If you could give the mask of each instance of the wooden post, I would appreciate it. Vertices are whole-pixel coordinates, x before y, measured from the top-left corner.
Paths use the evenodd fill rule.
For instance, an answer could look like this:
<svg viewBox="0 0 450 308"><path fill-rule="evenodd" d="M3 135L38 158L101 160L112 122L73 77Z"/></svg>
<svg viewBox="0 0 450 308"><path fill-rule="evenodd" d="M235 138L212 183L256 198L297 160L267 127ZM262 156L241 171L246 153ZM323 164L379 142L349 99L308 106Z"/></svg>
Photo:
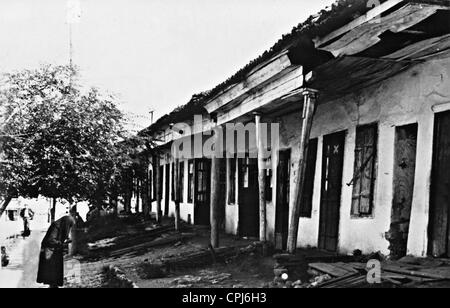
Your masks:
<svg viewBox="0 0 450 308"><path fill-rule="evenodd" d="M261 129L262 128L261 121L261 116L259 113L255 113L256 137L258 153L258 180L259 192L260 226L260 230L259 237L261 242L266 242L266 203L265 192L266 182L265 184L266 176L266 171L264 157L264 143L262 134Z"/></svg>
<svg viewBox="0 0 450 308"><path fill-rule="evenodd" d="M77 226L76 224L71 228L70 233L70 238L71 242L69 245L69 254L70 256L74 256L77 252L78 248L78 241ZM75 219L77 215L74 213L77 213L77 206L76 204L72 206L72 204L70 204L70 215L72 215Z"/></svg>
<svg viewBox="0 0 450 308"><path fill-rule="evenodd" d="M211 175L210 208L210 213L211 235L211 247L215 248L219 247L220 219L220 203L219 199L220 187L220 169L221 159L217 157L217 152L211 159ZM214 140L214 144L217 146L220 141L219 136L215 131L213 136Z"/></svg>
<svg viewBox="0 0 450 308"><path fill-rule="evenodd" d="M149 178L149 164L148 157L146 158L145 169L145 174L143 182L142 195L142 203L143 211L144 221L149 219L150 217L151 197L149 194L150 191L149 186L150 181Z"/></svg>
<svg viewBox="0 0 450 308"><path fill-rule="evenodd" d="M162 219L161 202L161 191L162 187L160 185L161 176L160 171L160 159L158 154L156 154L154 160L154 171L156 175L155 178L156 181L155 186L156 207L156 219L158 223L161 223Z"/></svg>
<svg viewBox="0 0 450 308"><path fill-rule="evenodd" d="M295 253L297 246L297 240L299 223L300 213L300 204L302 200L304 185L308 147L313 118L316 106L317 91L309 89L303 90L304 101L303 105L302 124L299 149L300 147L300 150L297 167L294 190L293 192L295 200L293 208L291 212L289 232L288 231L287 249L289 253Z"/></svg>
<svg viewBox="0 0 450 308"><path fill-rule="evenodd" d="M180 194L180 185L179 181L180 173L179 175L180 170L179 165L179 158L176 158L174 164L174 180L173 187L175 191L174 190L175 204L175 230L179 231L181 230L180 209L180 199L181 201Z"/></svg>

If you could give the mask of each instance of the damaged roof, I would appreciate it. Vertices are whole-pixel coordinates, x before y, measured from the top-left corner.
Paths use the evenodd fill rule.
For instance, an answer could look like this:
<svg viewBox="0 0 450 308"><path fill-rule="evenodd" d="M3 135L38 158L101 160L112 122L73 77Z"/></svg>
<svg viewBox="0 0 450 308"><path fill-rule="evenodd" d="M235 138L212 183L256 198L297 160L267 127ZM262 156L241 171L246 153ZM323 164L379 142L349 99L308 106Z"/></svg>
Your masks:
<svg viewBox="0 0 450 308"><path fill-rule="evenodd" d="M295 59L299 54L299 49L311 48L310 51L316 51L313 40L317 38L321 38L333 32L355 20L366 13L373 8L367 0L339 0L325 9L321 10L318 14L310 16L307 20L293 28L291 32L282 36L271 48L249 63L226 80L209 91L195 94L187 104L178 107L171 112L158 119L154 124L140 132L140 134L152 134L166 127L171 123L176 123L187 119L196 114L203 114L207 112L203 107L208 101L221 94L234 85L241 82L259 66L268 61L278 54L287 50L289 50L293 63L300 62ZM398 4L403 5L409 2L450 6L450 0L406 0ZM329 57L331 61L335 57L320 53L319 57L324 58ZM311 67L305 67L306 72L311 70L315 66L312 63ZM382 4L389 0L382 0L377 3Z"/></svg>

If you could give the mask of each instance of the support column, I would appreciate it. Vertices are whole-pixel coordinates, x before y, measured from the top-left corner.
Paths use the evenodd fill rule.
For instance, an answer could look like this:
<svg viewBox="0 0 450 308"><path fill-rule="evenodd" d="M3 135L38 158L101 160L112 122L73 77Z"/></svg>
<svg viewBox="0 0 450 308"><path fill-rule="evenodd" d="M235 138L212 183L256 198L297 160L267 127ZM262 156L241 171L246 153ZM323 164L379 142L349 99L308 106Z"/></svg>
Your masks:
<svg viewBox="0 0 450 308"><path fill-rule="evenodd" d="M259 192L260 226L260 232L259 237L261 242L266 242L266 228L267 230L266 221L266 200L265 196L266 180L266 169L264 157L264 142L262 134L261 116L259 113L255 113L256 137L258 152L258 180Z"/></svg>
<svg viewBox="0 0 450 308"><path fill-rule="evenodd" d="M161 190L162 188L160 184L161 182L161 176L162 176L160 172L160 159L158 154L156 154L154 158L154 171L156 176L155 177L156 182L155 185L156 208L156 219L159 224L162 220L161 201Z"/></svg>
<svg viewBox="0 0 450 308"><path fill-rule="evenodd" d="M220 203L219 199L220 189L220 169L221 159L217 157L217 153L214 153L211 159L211 183L210 206L210 213L211 235L211 247L215 248L219 247L220 219ZM218 146L218 142L222 142L219 137L215 131L213 137L215 146Z"/></svg>
<svg viewBox="0 0 450 308"><path fill-rule="evenodd" d="M302 124L299 149L300 151L297 165L297 169L294 189L293 192L295 200L293 208L291 212L289 232L288 234L287 249L289 253L295 253L297 246L297 240L300 215L300 205L304 191L304 186L308 147L313 118L316 109L317 91L310 89L305 89L303 92L304 100L303 105Z"/></svg>

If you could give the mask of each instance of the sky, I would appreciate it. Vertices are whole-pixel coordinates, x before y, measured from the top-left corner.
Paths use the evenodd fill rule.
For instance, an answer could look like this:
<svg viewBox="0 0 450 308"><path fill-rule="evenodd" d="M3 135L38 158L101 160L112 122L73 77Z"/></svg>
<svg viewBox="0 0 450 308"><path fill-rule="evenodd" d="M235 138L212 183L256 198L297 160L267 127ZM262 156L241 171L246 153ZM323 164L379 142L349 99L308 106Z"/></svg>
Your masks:
<svg viewBox="0 0 450 308"><path fill-rule="evenodd" d="M311 15L330 5L335 0L69 0L79 1L81 10L80 18L72 25L72 48L73 61L80 69L81 83L86 86L94 86L104 91L116 94L121 103L121 108L130 116L136 130L151 124L149 111L154 110L154 120L180 105L187 103L193 94L208 90L224 81L242 67L268 49L284 34ZM69 64L69 25L67 21L67 0L0 0L0 73L36 68L43 64Z"/></svg>

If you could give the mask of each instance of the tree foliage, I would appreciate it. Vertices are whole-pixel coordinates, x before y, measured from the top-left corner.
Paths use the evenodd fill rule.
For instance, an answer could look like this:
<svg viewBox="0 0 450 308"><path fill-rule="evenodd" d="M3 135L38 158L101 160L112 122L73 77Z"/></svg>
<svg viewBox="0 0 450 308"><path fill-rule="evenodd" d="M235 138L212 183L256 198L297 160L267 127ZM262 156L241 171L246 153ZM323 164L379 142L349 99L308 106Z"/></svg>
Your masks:
<svg viewBox="0 0 450 308"><path fill-rule="evenodd" d="M93 88L84 91L78 84L76 70L68 66L53 66L47 65L35 70L27 70L5 75L2 83L0 102L0 195L6 197L12 194L27 197L41 196L64 199L70 202L86 200L99 204L110 193L117 190L121 184L123 172L136 164L137 152L148 152L152 144L142 138L127 136L123 123L124 115L118 108L115 98L109 95L104 95ZM139 147L130 148L130 145L139 145ZM129 142L137 138L138 141Z"/></svg>

